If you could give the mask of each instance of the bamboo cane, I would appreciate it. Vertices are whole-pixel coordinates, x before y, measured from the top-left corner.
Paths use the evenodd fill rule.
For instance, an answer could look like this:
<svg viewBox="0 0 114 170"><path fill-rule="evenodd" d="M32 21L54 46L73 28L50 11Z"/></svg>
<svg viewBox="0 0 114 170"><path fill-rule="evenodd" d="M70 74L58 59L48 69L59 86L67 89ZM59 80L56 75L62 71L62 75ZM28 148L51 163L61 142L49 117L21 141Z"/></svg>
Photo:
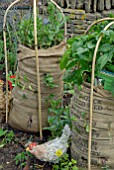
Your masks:
<svg viewBox="0 0 114 170"><path fill-rule="evenodd" d="M36 0L34 0L34 5L33 3L34 11L33 9L34 15L34 32L35 44L35 48L36 62L37 76L38 92L38 98L39 114L39 124L40 136L40 140L42 140L42 118L41 103L41 93L40 84L40 80L39 65L38 52L38 48L37 33L37 10L36 5L37 7L36 2ZM63 18L65 18L65 16L62 10L57 3L56 3L52 0L50 0L60 11L62 14ZM67 24L65 20L65 29L64 27L65 31L65 43L67 40Z"/></svg>
<svg viewBox="0 0 114 170"><path fill-rule="evenodd" d="M50 0L60 11L63 17L64 18L65 18L65 14L64 14L62 9L61 8L57 3L52 0ZM65 40L64 40L66 43L67 39L67 22L65 20L64 28L65 32L64 37L65 35Z"/></svg>
<svg viewBox="0 0 114 170"><path fill-rule="evenodd" d="M91 88L90 99L90 129L89 133L88 148L88 170L91 170L91 152L92 138L92 124L93 110L93 89L94 85L95 71L95 65L97 52L101 41L103 37L103 33L102 33L98 40L96 45L95 48L93 57L92 68L91 84ZM105 31L111 26L114 24L114 21L110 23L104 28Z"/></svg>
<svg viewBox="0 0 114 170"><path fill-rule="evenodd" d="M107 17L107 18L100 19L95 21L89 26L85 32L86 35L92 27L97 24L103 21L108 21L106 20L113 21L114 19L114 18Z"/></svg>
<svg viewBox="0 0 114 170"><path fill-rule="evenodd" d="M37 78L37 84L38 88L37 86L38 90L38 107L39 113L38 114L39 120L39 124L40 136L40 140L42 140L42 135L43 137L42 132L42 117L41 102L41 91L40 82L40 78L39 63L38 51L38 47L37 32L37 7L36 0L33 1L33 6L34 20L34 34L35 48L36 63Z"/></svg>

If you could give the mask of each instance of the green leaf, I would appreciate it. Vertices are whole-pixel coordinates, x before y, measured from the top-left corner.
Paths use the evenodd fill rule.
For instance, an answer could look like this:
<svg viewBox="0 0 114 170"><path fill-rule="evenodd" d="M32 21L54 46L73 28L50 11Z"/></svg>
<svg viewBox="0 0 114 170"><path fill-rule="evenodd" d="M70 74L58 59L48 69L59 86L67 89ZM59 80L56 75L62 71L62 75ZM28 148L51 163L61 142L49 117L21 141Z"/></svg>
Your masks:
<svg viewBox="0 0 114 170"><path fill-rule="evenodd" d="M83 41L81 40L79 41L75 41L72 45L72 52L75 52L79 47L83 46Z"/></svg>
<svg viewBox="0 0 114 170"><path fill-rule="evenodd" d="M108 43L104 43L106 44L102 44L99 49L99 51L105 53L103 52L107 52L110 51L112 46Z"/></svg>
<svg viewBox="0 0 114 170"><path fill-rule="evenodd" d="M70 50L67 50L63 56L60 62L60 68L63 69L66 67L68 60L69 57L71 52Z"/></svg>
<svg viewBox="0 0 114 170"><path fill-rule="evenodd" d="M59 22L61 22L63 19L62 13L58 13L56 16Z"/></svg>
<svg viewBox="0 0 114 170"><path fill-rule="evenodd" d="M77 50L77 54L79 55L84 53L88 51L88 49L87 48L79 47Z"/></svg>
<svg viewBox="0 0 114 170"><path fill-rule="evenodd" d="M91 40L90 42L87 42L87 46L89 49L93 49L95 46L95 42L94 44Z"/></svg>
<svg viewBox="0 0 114 170"><path fill-rule="evenodd" d="M67 70L73 68L75 65L76 67L76 59L73 59L68 62L70 63L67 63L66 68Z"/></svg>
<svg viewBox="0 0 114 170"><path fill-rule="evenodd" d="M77 118L74 116L72 116L70 117L71 121L77 121Z"/></svg>
<svg viewBox="0 0 114 170"><path fill-rule="evenodd" d="M74 92L76 91L72 90L68 90L68 93L74 95Z"/></svg>
<svg viewBox="0 0 114 170"><path fill-rule="evenodd" d="M29 84L29 89L32 90L32 86L30 85Z"/></svg>
<svg viewBox="0 0 114 170"><path fill-rule="evenodd" d="M74 166L73 168L72 166L72 170L79 170L78 167Z"/></svg>
<svg viewBox="0 0 114 170"><path fill-rule="evenodd" d="M87 113L85 112L81 112L81 115L84 119Z"/></svg>
<svg viewBox="0 0 114 170"><path fill-rule="evenodd" d="M99 65L99 70L102 70L104 66L105 66L108 61L112 62L111 61L113 56L113 53L109 52L111 53L106 53L100 57L99 58L97 61L97 65Z"/></svg>
<svg viewBox="0 0 114 170"><path fill-rule="evenodd" d="M90 129L89 125L86 125L86 132L89 133Z"/></svg>
<svg viewBox="0 0 114 170"><path fill-rule="evenodd" d="M110 36L110 30L103 30L102 29L101 34L104 34L106 36Z"/></svg>
<svg viewBox="0 0 114 170"><path fill-rule="evenodd" d="M26 85L27 84L23 85L22 90L24 91L26 86Z"/></svg>
<svg viewBox="0 0 114 170"><path fill-rule="evenodd" d="M4 136L7 132L7 130L3 131L4 130L0 129L0 137Z"/></svg>
<svg viewBox="0 0 114 170"><path fill-rule="evenodd" d="M0 144L0 148L3 148L5 145L5 143L1 143L3 144Z"/></svg>

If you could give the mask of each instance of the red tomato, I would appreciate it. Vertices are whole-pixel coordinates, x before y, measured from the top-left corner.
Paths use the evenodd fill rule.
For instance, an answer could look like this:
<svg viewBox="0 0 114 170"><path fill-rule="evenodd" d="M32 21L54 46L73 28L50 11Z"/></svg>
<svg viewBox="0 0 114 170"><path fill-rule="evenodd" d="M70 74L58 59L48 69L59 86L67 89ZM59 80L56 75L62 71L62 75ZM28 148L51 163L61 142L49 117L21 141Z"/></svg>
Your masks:
<svg viewBox="0 0 114 170"><path fill-rule="evenodd" d="M13 88L12 83L13 82L9 81L8 82L10 89L11 91ZM16 75L12 75L11 74L10 79L16 79Z"/></svg>

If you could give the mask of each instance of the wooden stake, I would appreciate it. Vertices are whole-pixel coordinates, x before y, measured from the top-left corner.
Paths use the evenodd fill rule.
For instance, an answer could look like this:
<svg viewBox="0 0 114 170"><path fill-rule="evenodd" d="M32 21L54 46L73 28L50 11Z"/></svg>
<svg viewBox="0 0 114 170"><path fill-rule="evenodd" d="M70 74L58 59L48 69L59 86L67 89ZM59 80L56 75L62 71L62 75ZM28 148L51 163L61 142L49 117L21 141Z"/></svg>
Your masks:
<svg viewBox="0 0 114 170"><path fill-rule="evenodd" d="M37 32L37 5L36 0L32 1L34 2L33 5L34 20L34 34L35 48L36 62L36 66L37 76L37 80L38 94L38 109L39 113L38 111L39 122L38 120L39 124L40 136L40 140L42 140L42 135L43 137L42 132L42 117L41 102L41 88L40 83L41 85L40 81L40 77L39 62L38 51L38 47Z"/></svg>
<svg viewBox="0 0 114 170"><path fill-rule="evenodd" d="M64 18L65 18L65 14L64 14L62 9L61 8L55 1L51 0L50 0L60 11L63 17ZM67 22L65 21L64 27L65 33L64 32L65 39L64 40L66 43L67 39Z"/></svg>

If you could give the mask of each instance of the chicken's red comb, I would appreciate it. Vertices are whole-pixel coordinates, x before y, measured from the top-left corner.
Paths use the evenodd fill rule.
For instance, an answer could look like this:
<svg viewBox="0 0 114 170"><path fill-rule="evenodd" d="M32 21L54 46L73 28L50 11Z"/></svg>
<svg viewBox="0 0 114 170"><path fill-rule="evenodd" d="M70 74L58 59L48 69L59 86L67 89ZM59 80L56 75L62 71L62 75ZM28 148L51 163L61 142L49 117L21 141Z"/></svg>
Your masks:
<svg viewBox="0 0 114 170"><path fill-rule="evenodd" d="M38 143L32 142L28 145L29 150L32 150L34 146L38 145L36 144Z"/></svg>

